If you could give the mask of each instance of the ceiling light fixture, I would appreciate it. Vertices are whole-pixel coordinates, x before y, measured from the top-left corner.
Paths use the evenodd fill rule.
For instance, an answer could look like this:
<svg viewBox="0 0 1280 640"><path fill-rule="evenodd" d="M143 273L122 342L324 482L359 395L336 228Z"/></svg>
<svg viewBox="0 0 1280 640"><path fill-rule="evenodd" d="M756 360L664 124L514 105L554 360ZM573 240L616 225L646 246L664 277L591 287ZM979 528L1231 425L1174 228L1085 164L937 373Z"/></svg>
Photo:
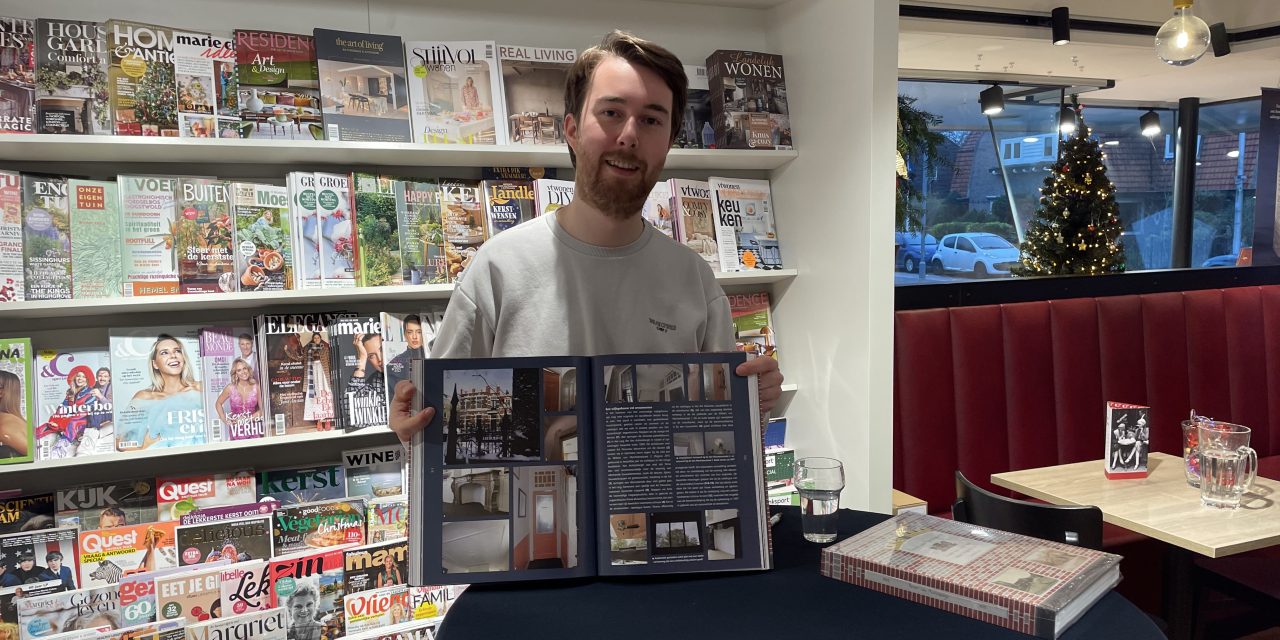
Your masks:
<svg viewBox="0 0 1280 640"><path fill-rule="evenodd" d="M1150 138L1160 134L1162 130L1159 115L1153 110L1149 110L1140 117L1141 134Z"/></svg>
<svg viewBox="0 0 1280 640"><path fill-rule="evenodd" d="M1070 43L1070 27L1069 8L1065 6L1054 8L1051 13L1052 44L1056 45L1065 45Z"/></svg>
<svg viewBox="0 0 1280 640"><path fill-rule="evenodd" d="M1194 0L1173 0L1174 15L1159 28L1155 40L1156 54L1162 61L1174 66L1184 66L1194 63L1206 52L1210 44L1210 28L1206 22L1193 14L1192 8Z"/></svg>
<svg viewBox="0 0 1280 640"><path fill-rule="evenodd" d="M994 85L980 92L980 101L982 113L989 116L997 114L1003 111L1005 107L1003 89L998 85Z"/></svg>
<svg viewBox="0 0 1280 640"><path fill-rule="evenodd" d="M1230 41L1230 37L1223 22L1218 22L1210 25L1210 34L1212 51L1215 57L1222 57L1231 53Z"/></svg>
<svg viewBox="0 0 1280 640"><path fill-rule="evenodd" d="M1075 111L1069 106L1064 106L1060 109L1059 121L1059 129L1060 133L1069 136L1075 133L1077 127Z"/></svg>

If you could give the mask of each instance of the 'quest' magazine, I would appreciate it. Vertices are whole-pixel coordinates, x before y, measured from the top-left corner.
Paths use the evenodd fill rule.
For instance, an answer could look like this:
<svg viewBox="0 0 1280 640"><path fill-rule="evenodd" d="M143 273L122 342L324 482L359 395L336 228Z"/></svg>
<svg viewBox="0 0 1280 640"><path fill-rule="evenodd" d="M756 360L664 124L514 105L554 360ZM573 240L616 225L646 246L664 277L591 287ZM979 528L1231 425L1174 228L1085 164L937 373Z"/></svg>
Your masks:
<svg viewBox="0 0 1280 640"><path fill-rule="evenodd" d="M770 566L756 380L732 374L746 353L708 353L529 358L420 360L413 363L418 406L436 406L436 417L415 439L411 455L410 530L409 584L479 583L604 575L611 576L764 569Z"/></svg>

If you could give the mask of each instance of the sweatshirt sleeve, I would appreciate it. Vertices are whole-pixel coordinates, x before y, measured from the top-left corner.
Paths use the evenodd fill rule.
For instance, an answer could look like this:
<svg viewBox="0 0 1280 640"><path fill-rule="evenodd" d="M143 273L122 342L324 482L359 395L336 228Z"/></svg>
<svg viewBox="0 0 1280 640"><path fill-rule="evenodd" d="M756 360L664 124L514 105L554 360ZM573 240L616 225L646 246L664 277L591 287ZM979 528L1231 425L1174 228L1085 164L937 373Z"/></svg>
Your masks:
<svg viewBox="0 0 1280 640"><path fill-rule="evenodd" d="M708 302L707 308L707 321L706 332L700 348L701 352L724 352L736 350L735 329L733 323L727 296L722 294Z"/></svg>
<svg viewBox="0 0 1280 640"><path fill-rule="evenodd" d="M467 293L466 287L459 285L451 296L444 318L431 350L430 358L479 358L492 356L494 341L494 332L473 300Z"/></svg>

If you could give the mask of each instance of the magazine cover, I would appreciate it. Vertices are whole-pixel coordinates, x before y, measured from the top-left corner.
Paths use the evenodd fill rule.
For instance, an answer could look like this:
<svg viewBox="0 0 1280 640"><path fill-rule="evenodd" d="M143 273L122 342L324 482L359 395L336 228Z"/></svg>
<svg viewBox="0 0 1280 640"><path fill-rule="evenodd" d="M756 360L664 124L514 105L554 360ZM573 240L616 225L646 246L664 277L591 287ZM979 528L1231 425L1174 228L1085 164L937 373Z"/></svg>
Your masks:
<svg viewBox="0 0 1280 640"><path fill-rule="evenodd" d="M561 207L568 205L573 199L575 188L575 183L570 181L543 178L535 180L536 215L545 215L552 212Z"/></svg>
<svg viewBox="0 0 1280 640"><path fill-rule="evenodd" d="M185 640L185 618L170 621L152 622L125 627L118 630L98 633L91 637L83 638L77 637L65 638L61 636L48 638L51 640Z"/></svg>
<svg viewBox="0 0 1280 640"><path fill-rule="evenodd" d="M231 187L235 214L235 233L236 243L234 248L236 285L240 291L277 291L294 289L296 284L293 230L289 206L289 192L285 187L252 183L233 183Z"/></svg>
<svg viewBox="0 0 1280 640"><path fill-rule="evenodd" d="M123 287L124 296L166 295L179 293L179 277L175 244L176 210L180 178L172 176L118 175L117 179L122 225L122 262L125 275Z"/></svg>
<svg viewBox="0 0 1280 640"><path fill-rule="evenodd" d="M165 327L111 329L109 337L113 382L116 446L118 451L131 451L156 447L174 447L199 445L207 443L199 356L198 325Z"/></svg>
<svg viewBox="0 0 1280 640"><path fill-rule="evenodd" d="M404 461L404 449L402 445L396 444L377 447L344 451L342 455L346 478L347 496L370 499L404 495L407 478Z"/></svg>
<svg viewBox="0 0 1280 640"><path fill-rule="evenodd" d="M578 57L575 49L546 48L523 46L499 45L498 49L501 66L508 127L507 137L511 144L563 144L564 92L569 70Z"/></svg>
<svg viewBox="0 0 1280 640"><path fill-rule="evenodd" d="M397 285L404 285L398 217L395 186L398 180L388 176L366 173L354 173L353 178L353 191L358 233L359 261L356 284L361 287Z"/></svg>
<svg viewBox="0 0 1280 640"><path fill-rule="evenodd" d="M221 601L226 616L241 615L248 612L264 610L270 608L270 562L264 559L247 561L224 567L221 573Z"/></svg>
<svg viewBox="0 0 1280 640"><path fill-rule="evenodd" d="M343 598L345 633L350 634L379 629L408 621L412 619L407 585L400 585L386 588L369 590L358 593L347 592Z"/></svg>
<svg viewBox="0 0 1280 640"><path fill-rule="evenodd" d="M115 452L110 361L107 351L81 350L72 351L40 350L36 359L36 412L35 433L37 450L36 460L45 460L104 454Z"/></svg>
<svg viewBox="0 0 1280 640"><path fill-rule="evenodd" d="M283 506L272 513L270 519L273 524L274 543L273 548L277 555L305 550L365 543L366 502L362 499L343 499L321 502L313 502Z"/></svg>
<svg viewBox="0 0 1280 640"><path fill-rule="evenodd" d="M130 21L113 19L106 23L109 64L107 74L110 109L115 135L136 136L162 136L169 137L178 135L177 106L174 83L173 44L173 30L167 27Z"/></svg>
<svg viewBox="0 0 1280 640"><path fill-rule="evenodd" d="M66 178L34 174L23 174L22 213L25 297L27 301L66 299L71 298L71 248Z"/></svg>
<svg viewBox="0 0 1280 640"><path fill-rule="evenodd" d="M251 469L230 472L178 477L157 477L157 500L158 520L180 520L185 515L211 507L242 505L254 502L257 496L256 476Z"/></svg>
<svg viewBox="0 0 1280 640"><path fill-rule="evenodd" d="M174 536L176 522L154 522L142 524L92 530L82 530L79 536L80 583L86 588L118 584L123 576L177 566L178 562Z"/></svg>
<svg viewBox="0 0 1280 640"><path fill-rule="evenodd" d="M279 504L276 500L258 502L256 501L233 505L204 507L182 515L180 519L180 525L202 524L230 520L241 519L258 515L270 514Z"/></svg>
<svg viewBox="0 0 1280 640"><path fill-rule="evenodd" d="M231 34L216 34L175 31L173 35L173 56L177 95L177 118L181 137L210 138L239 137L239 113L236 105L235 46Z"/></svg>
<svg viewBox="0 0 1280 640"><path fill-rule="evenodd" d="M124 274L121 256L122 250L121 223L117 184L113 181L96 181L68 179L68 192L70 203L71 269L74 276L72 283L72 298L79 299L114 298L122 296Z"/></svg>
<svg viewBox="0 0 1280 640"><path fill-rule="evenodd" d="M782 269L772 208L770 185L767 180L733 179L710 177L708 183L711 189L721 272Z"/></svg>
<svg viewBox="0 0 1280 640"><path fill-rule="evenodd" d="M348 596L354 593L394 586L403 586L407 584L409 544L406 539L351 548L344 551L344 593Z"/></svg>
<svg viewBox="0 0 1280 640"><path fill-rule="evenodd" d="M187 640L218 640L236 638L251 638L255 640L292 640L293 636L287 634L288 616L283 608L274 608L269 610L253 611L224 618L219 618L188 625L185 631ZM327 636L331 638L338 636Z"/></svg>
<svg viewBox="0 0 1280 640"><path fill-rule="evenodd" d="M197 567L185 566L176 566L156 570L147 573L124 576L117 585L120 593L120 608L122 623L129 626L157 622L155 579L193 571ZM229 565L227 561L219 561L198 567L202 569Z"/></svg>
<svg viewBox="0 0 1280 640"><path fill-rule="evenodd" d="M408 501L406 496L397 496L386 498L378 498L370 500L368 504L367 527L367 538L370 543L377 543L403 539L408 536Z"/></svg>
<svg viewBox="0 0 1280 640"><path fill-rule="evenodd" d="M288 183L292 237L295 260L296 289L322 288L323 284L320 228L316 201L315 174L307 172L289 172Z"/></svg>
<svg viewBox="0 0 1280 640"><path fill-rule="evenodd" d="M35 133L33 120L35 104L34 90L36 77L35 56L36 33L34 20L18 17L0 17L0 103L3 107L0 111L0 133Z"/></svg>
<svg viewBox="0 0 1280 640"><path fill-rule="evenodd" d="M735 340L739 351L777 358L769 295L767 291L747 294L728 294L731 312L735 330Z"/></svg>
<svg viewBox="0 0 1280 640"><path fill-rule="evenodd" d="M35 131L47 134L88 134L111 135L111 127L107 88L107 57L105 24L99 22L38 18L36 22L36 76L37 82Z"/></svg>
<svg viewBox="0 0 1280 640"><path fill-rule="evenodd" d="M259 380L260 368L255 341L250 328L218 326L201 328L199 336L202 370L204 408L208 430L207 437L209 442L218 442L259 438L266 436L264 415L262 409L262 387Z"/></svg>
<svg viewBox="0 0 1280 640"><path fill-rule="evenodd" d="M438 181L430 179L416 180L400 179L393 182L402 269L401 283L413 285L426 284L444 284L449 282L449 277L440 207L440 194Z"/></svg>
<svg viewBox="0 0 1280 640"><path fill-rule="evenodd" d="M321 636L336 637L342 633L342 602L343 553L342 549L329 549L293 555L270 562L270 588L271 606L285 609L289 628L287 640L304 640Z"/></svg>
<svg viewBox="0 0 1280 640"><path fill-rule="evenodd" d="M78 527L83 530L98 529L141 524L157 520L157 502L154 482L150 479L134 479L87 485L57 490L56 497L57 523L61 527Z"/></svg>
<svg viewBox="0 0 1280 640"><path fill-rule="evenodd" d="M439 182L441 193L441 215L446 245L446 257L451 281L456 281L461 275L487 237L480 191L480 181L446 179Z"/></svg>
<svg viewBox="0 0 1280 640"><path fill-rule="evenodd" d="M241 519L194 525L179 525L175 532L179 562L182 566L202 564L219 560L226 560L230 562L243 562L248 560L269 559L274 555L271 528L272 515L262 515Z"/></svg>
<svg viewBox="0 0 1280 640"><path fill-rule="evenodd" d="M346 288L356 286L356 266L358 262L358 233L353 214L350 187L350 174L315 173L316 197L321 246L323 287L328 288Z"/></svg>
<svg viewBox="0 0 1280 640"><path fill-rule="evenodd" d="M226 564L210 568L202 568L156 577L154 581L156 604L156 621L183 619L191 626L208 620L224 617L221 605L221 582L222 574L227 568Z"/></svg>
<svg viewBox="0 0 1280 640"><path fill-rule="evenodd" d="M55 502L54 493L0 498L0 535L54 528Z"/></svg>
<svg viewBox="0 0 1280 640"><path fill-rule="evenodd" d="M15 634L18 629L17 601L24 597L32 597L79 588L76 538L77 530L73 528L59 528L0 536L0 564L5 580L0 582L0 627L7 627Z"/></svg>
<svg viewBox="0 0 1280 640"><path fill-rule="evenodd" d="M686 104L682 127L672 145L677 148L699 148L704 149L715 148L715 136L711 118L707 72L706 66L683 65L688 81Z"/></svg>
<svg viewBox="0 0 1280 640"><path fill-rule="evenodd" d="M446 585L442 586L410 586L409 591L414 620L439 619L446 615L448 609L452 604L462 593L468 585Z"/></svg>
<svg viewBox="0 0 1280 640"><path fill-rule="evenodd" d="M348 432L370 427L386 427L388 407L382 350L382 327L378 316L357 316L337 319L330 325L329 332L334 345L331 351L333 359L332 366L337 387L337 421Z"/></svg>
<svg viewBox="0 0 1280 640"><path fill-rule="evenodd" d="M484 180L481 185L487 231L487 237L491 238L502 231L509 229L523 222L533 219L536 209L533 185L532 181L513 180Z"/></svg>
<svg viewBox="0 0 1280 640"><path fill-rule="evenodd" d="M22 302L25 298L22 211L22 178L20 173L11 171L0 171L0 304L11 302Z"/></svg>
<svg viewBox="0 0 1280 640"><path fill-rule="evenodd" d="M226 181L184 177L180 179L177 205L175 249L178 265L180 292L184 294L233 292L237 290L234 258L232 252L233 234L229 185Z"/></svg>
<svg viewBox="0 0 1280 640"><path fill-rule="evenodd" d="M261 376L268 429L273 436L333 429L336 400L333 387L331 344L328 328L335 319L344 315L337 313L312 314L274 315L258 316L255 320L255 332L259 341L259 352L265 355L265 364Z"/></svg>
<svg viewBox="0 0 1280 640"><path fill-rule="evenodd" d="M316 63L314 42L312 36L269 31L236 29L234 33L236 59L237 101L241 116L241 137L268 139L325 140L320 103L319 80Z"/></svg>
<svg viewBox="0 0 1280 640"><path fill-rule="evenodd" d="M105 628L115 630L122 627L119 609L119 590L115 584L101 587L61 592L16 599L19 633L22 638L38 638L78 630Z"/></svg>
<svg viewBox="0 0 1280 640"><path fill-rule="evenodd" d="M727 149L792 149L792 141L782 55L736 50L716 50L707 58L706 63L712 123L715 132L716 148Z"/></svg>
<svg viewBox="0 0 1280 640"><path fill-rule="evenodd" d="M35 379L33 375L33 357L30 340L26 338L0 338L0 464L20 463L33 461L36 449L33 425L37 410L35 399Z"/></svg>
<svg viewBox="0 0 1280 640"><path fill-rule="evenodd" d="M343 464L317 466L267 470L258 472L258 483L259 501L275 501L279 503L276 507L335 499L345 497L345 474Z"/></svg>
<svg viewBox="0 0 1280 640"><path fill-rule="evenodd" d="M412 142L409 123L409 101L402 42L400 36L322 29L313 29L324 120L328 140L395 142Z"/></svg>
<svg viewBox="0 0 1280 640"><path fill-rule="evenodd" d="M674 239L675 235L674 222L672 211L672 195L670 182L658 181L653 187L642 208L642 217L654 227L665 235Z"/></svg>
<svg viewBox="0 0 1280 640"><path fill-rule="evenodd" d="M496 44L491 41L447 42L418 41L404 43L409 77L411 120L414 138L418 142L448 144L507 144L505 107L502 88L502 76L498 66Z"/></svg>
<svg viewBox="0 0 1280 640"><path fill-rule="evenodd" d="M691 249L710 264L714 271L720 271L720 258L717 246L716 226L711 199L712 195L708 182L672 178L669 182L671 186L673 211L676 233L675 240Z"/></svg>
<svg viewBox="0 0 1280 640"><path fill-rule="evenodd" d="M387 398L393 397L395 386L402 380L410 380L409 362L414 359L423 359L428 357L438 329L443 320L443 312L425 312L413 314L382 312L381 316L383 335L382 347L383 351L384 370L387 386Z"/></svg>

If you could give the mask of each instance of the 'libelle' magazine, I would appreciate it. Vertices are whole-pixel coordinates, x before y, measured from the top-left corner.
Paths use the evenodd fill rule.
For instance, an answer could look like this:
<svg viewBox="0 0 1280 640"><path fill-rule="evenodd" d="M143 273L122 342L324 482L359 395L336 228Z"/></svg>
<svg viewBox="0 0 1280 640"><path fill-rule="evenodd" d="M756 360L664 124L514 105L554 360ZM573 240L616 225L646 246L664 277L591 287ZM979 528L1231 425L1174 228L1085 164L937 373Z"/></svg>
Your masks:
<svg viewBox="0 0 1280 640"><path fill-rule="evenodd" d="M746 353L709 353L527 358L415 360L412 364L418 406L436 406L436 418L414 439L411 461L409 584L477 583L606 575L610 576L762 569L770 567L756 381L732 373Z"/></svg>

